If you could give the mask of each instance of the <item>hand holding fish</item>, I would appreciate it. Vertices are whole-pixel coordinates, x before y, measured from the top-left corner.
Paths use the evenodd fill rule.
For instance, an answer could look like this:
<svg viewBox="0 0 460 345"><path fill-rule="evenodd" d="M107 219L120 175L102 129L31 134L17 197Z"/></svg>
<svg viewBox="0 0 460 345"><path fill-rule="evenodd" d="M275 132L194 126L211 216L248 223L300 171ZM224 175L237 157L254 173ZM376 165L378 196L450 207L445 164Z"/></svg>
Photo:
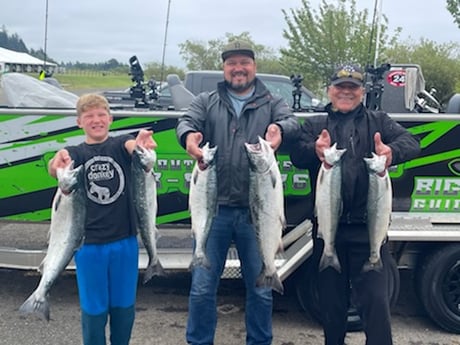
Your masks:
<svg viewBox="0 0 460 345"><path fill-rule="evenodd" d="M55 155L49 162L48 165L48 170L50 175L54 177L57 177L57 170L59 169L63 169L69 166L70 165L72 160L70 156L68 151L65 149L60 149Z"/></svg>
<svg viewBox="0 0 460 345"><path fill-rule="evenodd" d="M374 136L375 148L375 153L379 156L386 156L386 168L387 168L391 165L392 161L392 151L391 147L383 143L382 139L381 138L381 134L377 131Z"/></svg>
<svg viewBox="0 0 460 345"><path fill-rule="evenodd" d="M281 144L282 140L281 127L275 124L270 124L267 129L265 136L265 140L269 142L271 147L275 151L278 149Z"/></svg>
<svg viewBox="0 0 460 345"><path fill-rule="evenodd" d="M199 145L203 139L203 136L201 132L191 132L187 134L186 141L186 150L189 155L193 158L198 161L202 159L203 157L203 153Z"/></svg>
<svg viewBox="0 0 460 345"><path fill-rule="evenodd" d="M324 154L325 150L330 148L331 146L331 139L329 134L327 130L323 129L321 133L315 143L315 147L316 153L321 162L322 162L327 165L325 166L329 168L330 168L329 163L328 165L325 161L325 156Z"/></svg>
<svg viewBox="0 0 460 345"><path fill-rule="evenodd" d="M157 145L152 136L154 131L150 130L141 129L138 134L136 138L136 145L140 146L144 148L152 150L156 149Z"/></svg>

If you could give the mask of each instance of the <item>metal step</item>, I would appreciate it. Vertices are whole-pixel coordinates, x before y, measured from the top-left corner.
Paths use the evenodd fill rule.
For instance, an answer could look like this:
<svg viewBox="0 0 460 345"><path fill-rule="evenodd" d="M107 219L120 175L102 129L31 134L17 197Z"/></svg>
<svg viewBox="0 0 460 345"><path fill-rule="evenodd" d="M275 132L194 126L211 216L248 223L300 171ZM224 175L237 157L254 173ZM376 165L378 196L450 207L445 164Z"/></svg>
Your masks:
<svg viewBox="0 0 460 345"><path fill-rule="evenodd" d="M311 255L313 244L311 236L311 223L307 220L293 229L283 237L283 245L285 250L276 255L275 265L278 269L281 280L283 280ZM27 270L37 270L46 254L46 249L39 250L27 249L21 249L9 247L0 247L0 267L5 268ZM193 251L191 246L183 248L158 248L158 255L163 267L166 271L188 271ZM232 246L228 251L226 264L221 278L230 279L235 279L241 277L240 264L236 248ZM167 237L172 231L176 238L190 237L190 230L186 228L163 230L162 236ZM141 248L139 252L139 269L146 269L148 262L148 256L144 248ZM73 260L67 265L67 270L75 270L75 264ZM185 241L187 245L192 242Z"/></svg>
<svg viewBox="0 0 460 345"><path fill-rule="evenodd" d="M389 230L388 235L390 241L447 241L460 241L460 219L457 214L417 213L393 213Z"/></svg>

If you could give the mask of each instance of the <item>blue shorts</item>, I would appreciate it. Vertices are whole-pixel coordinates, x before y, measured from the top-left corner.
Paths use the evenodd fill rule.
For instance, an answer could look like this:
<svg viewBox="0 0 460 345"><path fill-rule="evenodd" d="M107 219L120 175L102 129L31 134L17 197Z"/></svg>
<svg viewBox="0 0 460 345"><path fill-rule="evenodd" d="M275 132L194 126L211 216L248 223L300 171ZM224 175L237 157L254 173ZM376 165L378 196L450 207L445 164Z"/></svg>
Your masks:
<svg viewBox="0 0 460 345"><path fill-rule="evenodd" d="M81 308L84 312L91 315L98 315L114 307L126 308L134 305L136 298L138 278L138 265L139 251L137 238L134 236L120 240L104 244L85 244L76 252L75 257L77 281Z"/></svg>

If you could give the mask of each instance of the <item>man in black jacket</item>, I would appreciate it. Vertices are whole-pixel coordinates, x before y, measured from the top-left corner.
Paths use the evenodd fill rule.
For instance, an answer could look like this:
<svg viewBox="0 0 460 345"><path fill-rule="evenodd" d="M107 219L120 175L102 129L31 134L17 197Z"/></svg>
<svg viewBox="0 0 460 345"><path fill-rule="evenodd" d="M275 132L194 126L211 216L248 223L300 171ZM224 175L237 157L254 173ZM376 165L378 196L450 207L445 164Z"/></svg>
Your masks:
<svg viewBox="0 0 460 345"><path fill-rule="evenodd" d="M340 272L332 267L328 267L318 273L318 287L326 345L343 345L346 333L347 314L350 297L350 283L353 288L353 298L361 317L367 340L366 345L391 345L392 341L388 285L388 267L391 257L386 243L381 246L381 257L384 269L363 272L363 264L368 260L370 251L367 215L368 171L363 157L371 157L372 153L386 156L386 167L404 162L416 157L420 151L419 143L406 129L393 120L384 111L369 111L362 103L365 92L363 85L364 78L362 68L353 64L345 64L339 66L334 72L327 90L330 103L326 106L327 116L321 115L306 119L301 128L299 139L291 151L291 161L297 168L308 168L315 182L320 165L324 160L324 151L336 143L338 149L346 149L341 159L341 189L342 209L335 238L335 247L341 268ZM324 242L318 239L315 243L315 252L321 252Z"/></svg>
<svg viewBox="0 0 460 345"><path fill-rule="evenodd" d="M189 310L186 333L187 344L196 345L213 345L217 321L216 302L216 294L230 244L233 242L237 248L246 289L245 321L247 334L245 344L250 345L268 345L272 343L272 289L268 286L256 286L256 279L262 268L262 260L258 250L258 240L254 225L251 220L249 205L249 163L248 156L244 148L244 143L256 143L259 137L264 137L275 151L284 140L296 135L299 125L287 103L280 97L272 95L265 86L256 76L256 66L253 48L248 42L237 40L226 45L222 53L223 65L223 81L217 84L217 91L200 93L192 102L186 113L178 121L176 132L179 143L184 147L189 155L198 161L203 159L202 145L208 141L211 147L217 146L216 156L217 184L217 206L207 238L205 251L210 263L210 268L197 265L192 268L192 278L189 301Z"/></svg>

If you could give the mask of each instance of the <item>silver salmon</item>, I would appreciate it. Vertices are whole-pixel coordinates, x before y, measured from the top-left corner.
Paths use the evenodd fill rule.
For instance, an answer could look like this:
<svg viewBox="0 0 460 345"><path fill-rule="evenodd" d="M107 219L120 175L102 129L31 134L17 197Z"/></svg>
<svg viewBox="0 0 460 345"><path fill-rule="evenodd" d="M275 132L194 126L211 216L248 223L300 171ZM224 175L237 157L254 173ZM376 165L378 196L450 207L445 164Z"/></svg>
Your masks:
<svg viewBox="0 0 460 345"><path fill-rule="evenodd" d="M270 143L259 137L259 142L255 144L244 143L249 157L250 170L249 201L252 221L256 230L259 246L260 253L263 263L262 270L256 282L257 286L265 286L270 287L282 295L284 291L283 285L277 273L275 262L275 256L282 249L282 233L286 225L284 210L284 205L283 184L277 161L273 150L270 145Z"/></svg>
<svg viewBox="0 0 460 345"><path fill-rule="evenodd" d="M195 163L191 177L189 195L189 208L191 216L191 225L192 235L194 239L195 245L193 256L190 265L190 269L196 266L200 266L209 268L210 264L206 254L206 244L213 218L216 214L217 200L217 175L215 161L215 155L217 150L217 146L211 148L207 142L202 148L203 158Z"/></svg>
<svg viewBox="0 0 460 345"><path fill-rule="evenodd" d="M156 161L156 152L137 145L133 151L132 160L133 200L137 217L137 222L138 232L140 236L148 255L149 260L144 275L143 283L148 282L154 275L164 275L165 273L158 256L157 248L158 230L156 226L157 208L158 208L157 201L156 180L153 167Z"/></svg>
<svg viewBox="0 0 460 345"><path fill-rule="evenodd" d="M19 311L24 314L31 313L35 313L40 317L49 321L50 317L50 310L48 298L51 289L58 277L65 269L71 260L75 252L81 245L83 241L86 212L86 190L84 186L84 170L82 164L73 170L73 161L67 168L57 170L58 188L52 202L51 217L48 246L46 254L39 268L41 274L41 278L37 288L20 307Z"/></svg>
<svg viewBox="0 0 460 345"><path fill-rule="evenodd" d="M318 237L323 239L324 243L324 247L319 266L319 270L322 271L328 267L332 267L341 273L341 268L335 247L335 238L337 230L338 222L342 212L341 181L341 158L347 149L338 149L335 142L331 147L325 150L324 155L324 161L321 165L318 175L316 186L315 210L318 224Z"/></svg>
<svg viewBox="0 0 460 345"><path fill-rule="evenodd" d="M368 260L363 267L364 272L372 270L380 271L383 267L380 255L380 249L387 236L391 216L392 206L392 187L389 175L385 165L386 161L386 156L379 156L372 152L372 158L364 158L368 168L369 174L369 184L367 206L368 219L367 220L370 244L370 255Z"/></svg>

